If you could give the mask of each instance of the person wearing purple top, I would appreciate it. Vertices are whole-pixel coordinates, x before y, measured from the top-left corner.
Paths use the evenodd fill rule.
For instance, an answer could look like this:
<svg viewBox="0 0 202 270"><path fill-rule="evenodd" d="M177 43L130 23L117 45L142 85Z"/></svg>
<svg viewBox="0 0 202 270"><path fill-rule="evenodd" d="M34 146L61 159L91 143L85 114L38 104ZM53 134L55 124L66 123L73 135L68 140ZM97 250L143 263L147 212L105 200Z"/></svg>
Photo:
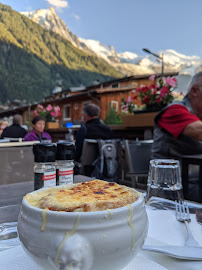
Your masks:
<svg viewBox="0 0 202 270"><path fill-rule="evenodd" d="M50 135L46 132L44 132L45 124L45 119L41 116L38 115L34 117L32 121L33 131L30 132L24 137L25 141L41 141L39 142L46 140L52 140Z"/></svg>

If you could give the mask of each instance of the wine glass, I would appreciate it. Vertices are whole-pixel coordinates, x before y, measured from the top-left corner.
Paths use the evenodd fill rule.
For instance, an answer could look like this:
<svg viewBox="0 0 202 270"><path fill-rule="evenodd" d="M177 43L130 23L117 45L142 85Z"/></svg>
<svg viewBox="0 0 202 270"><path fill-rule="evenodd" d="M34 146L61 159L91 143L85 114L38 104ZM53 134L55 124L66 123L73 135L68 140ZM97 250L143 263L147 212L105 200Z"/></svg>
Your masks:
<svg viewBox="0 0 202 270"><path fill-rule="evenodd" d="M146 201L147 201L152 197L159 197L172 200L177 200L183 199L182 185L181 174L180 165L178 160L170 159L155 159L150 161L150 165L149 170L147 184L147 190Z"/></svg>

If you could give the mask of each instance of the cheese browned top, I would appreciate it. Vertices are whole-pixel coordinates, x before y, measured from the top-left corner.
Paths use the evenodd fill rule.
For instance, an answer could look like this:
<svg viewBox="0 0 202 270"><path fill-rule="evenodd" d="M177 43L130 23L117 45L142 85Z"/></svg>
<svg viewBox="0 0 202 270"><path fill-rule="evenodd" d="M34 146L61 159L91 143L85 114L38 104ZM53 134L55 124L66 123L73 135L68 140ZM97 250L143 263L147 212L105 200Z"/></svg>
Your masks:
<svg viewBox="0 0 202 270"><path fill-rule="evenodd" d="M42 191L40 196L38 196L34 206L38 207L42 209L46 209L54 211L79 212L92 212L118 208L132 203L136 201L138 197L138 192L132 189L114 182L108 182L100 180L95 180L87 182L81 183L68 189L64 187L58 188L52 188L48 193L47 190L45 196ZM31 194L30 196L26 196L27 201L32 205L32 198L30 198Z"/></svg>

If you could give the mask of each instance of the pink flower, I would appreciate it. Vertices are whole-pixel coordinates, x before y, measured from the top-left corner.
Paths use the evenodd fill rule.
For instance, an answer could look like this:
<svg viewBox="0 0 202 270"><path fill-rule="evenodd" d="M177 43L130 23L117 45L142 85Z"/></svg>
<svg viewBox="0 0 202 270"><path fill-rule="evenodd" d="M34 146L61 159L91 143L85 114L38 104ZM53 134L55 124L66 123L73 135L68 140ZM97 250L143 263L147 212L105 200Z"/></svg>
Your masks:
<svg viewBox="0 0 202 270"><path fill-rule="evenodd" d="M37 110L35 109L33 113L35 117L36 116L38 115L38 114Z"/></svg>
<svg viewBox="0 0 202 270"><path fill-rule="evenodd" d="M55 112L54 115L55 119L56 118L62 114L59 112Z"/></svg>
<svg viewBox="0 0 202 270"><path fill-rule="evenodd" d="M162 98L169 90L167 86L163 86L160 91L160 97Z"/></svg>
<svg viewBox="0 0 202 270"><path fill-rule="evenodd" d="M154 81L155 79L155 75L151 75L149 78L149 80Z"/></svg>
<svg viewBox="0 0 202 270"><path fill-rule="evenodd" d="M127 103L130 103L131 102L131 98L130 95L127 99Z"/></svg>
<svg viewBox="0 0 202 270"><path fill-rule="evenodd" d="M46 108L46 110L50 112L51 111L53 107L49 104Z"/></svg>
<svg viewBox="0 0 202 270"><path fill-rule="evenodd" d="M44 109L43 105L39 104L37 106L38 112L42 111Z"/></svg>
<svg viewBox="0 0 202 270"><path fill-rule="evenodd" d="M54 109L55 112L59 113L60 111L60 107L59 106L55 106Z"/></svg>
<svg viewBox="0 0 202 270"><path fill-rule="evenodd" d="M177 83L177 82L176 78L171 78L170 76L166 78L166 83L172 87L175 87Z"/></svg>
<svg viewBox="0 0 202 270"><path fill-rule="evenodd" d="M51 116L55 117L55 112L50 112Z"/></svg>

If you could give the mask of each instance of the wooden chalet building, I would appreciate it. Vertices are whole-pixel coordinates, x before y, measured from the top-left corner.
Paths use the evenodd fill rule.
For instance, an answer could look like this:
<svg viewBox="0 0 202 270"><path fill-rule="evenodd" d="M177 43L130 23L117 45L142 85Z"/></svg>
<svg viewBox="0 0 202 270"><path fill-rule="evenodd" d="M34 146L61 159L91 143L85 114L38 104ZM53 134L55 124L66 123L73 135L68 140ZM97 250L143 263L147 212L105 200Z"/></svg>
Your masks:
<svg viewBox="0 0 202 270"><path fill-rule="evenodd" d="M69 89L56 93L51 96L46 97L44 102L40 103L45 106L49 105L48 104L60 106L61 111L61 115L59 119L61 126L65 126L65 123L69 122L73 122L75 124L80 124L82 117L82 110L86 103L92 102L100 106L101 112L101 119L105 119L107 114L107 107L110 106L114 107L117 112L121 113L121 100L122 98L126 99L130 95L132 90L142 86L152 84L148 77L151 75L139 75L135 76L125 77L121 79L117 79L94 85L87 87L82 86L80 87L73 87ZM12 116L17 113L22 114L25 124L30 124L33 116L33 112L37 105L38 104L32 104L32 105L20 107L15 107L8 109L0 111L0 119ZM167 73L163 76L177 76L179 73Z"/></svg>

